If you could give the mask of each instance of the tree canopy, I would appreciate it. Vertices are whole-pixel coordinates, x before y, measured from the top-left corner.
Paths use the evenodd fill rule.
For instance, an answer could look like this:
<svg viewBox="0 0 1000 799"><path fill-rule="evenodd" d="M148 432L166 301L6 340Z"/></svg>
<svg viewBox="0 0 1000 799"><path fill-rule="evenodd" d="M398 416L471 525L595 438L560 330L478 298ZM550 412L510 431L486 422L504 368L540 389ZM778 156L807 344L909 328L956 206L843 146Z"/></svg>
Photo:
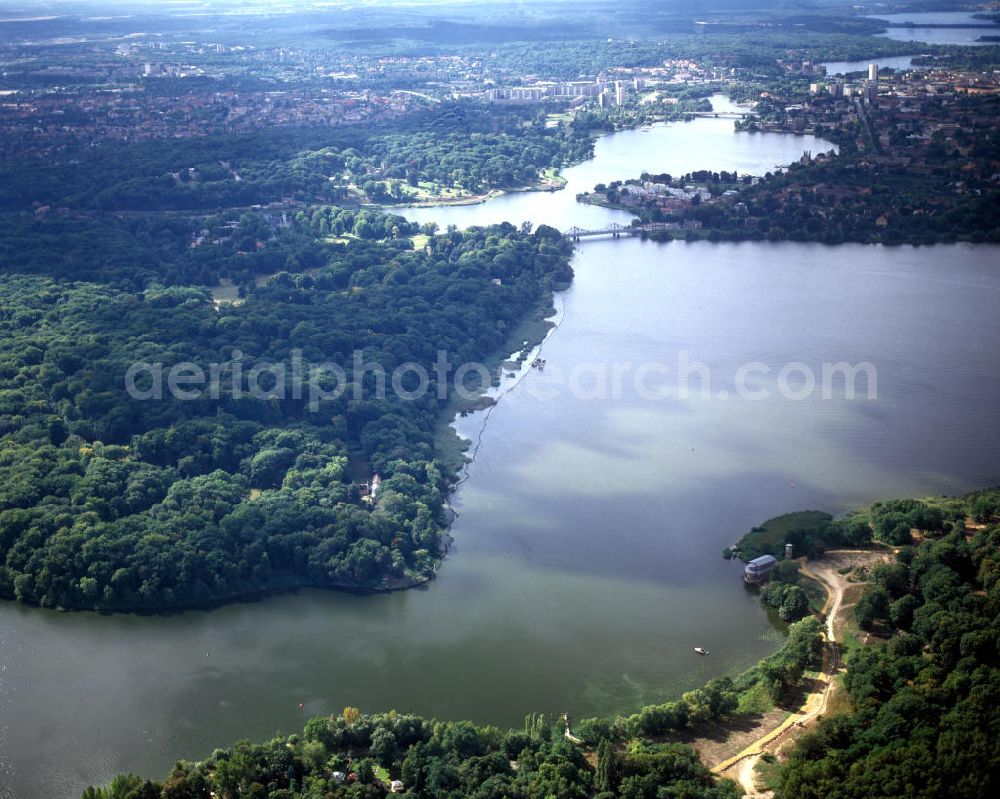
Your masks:
<svg viewBox="0 0 1000 799"><path fill-rule="evenodd" d="M156 609L221 600L251 592L304 585L382 588L409 584L432 574L446 520L443 502L452 476L436 458L434 430L455 388L431 368L442 351L455 366L492 355L528 310L548 301L553 283L569 280L568 245L557 231L544 227L532 233L506 225L436 235L415 251L406 220L374 212L320 207L289 220L288 246L300 253L333 232L348 238L318 246L308 271L282 272L249 284L243 302L214 305L208 289L148 283L142 291L93 282L59 282L44 276L0 275L5 300L0 323L0 596L49 607L113 609ZM341 393L319 403L313 384L279 394L273 371L255 375L258 397L249 394L254 363L293 367L295 357L308 364L338 365L348 380ZM214 365L225 367L215 392L203 389L190 399L169 391L151 397L153 374L146 368L136 387L148 393L130 396L125 378L135 363L162 364L165 375L184 363L209 375ZM381 396L376 366L389 375L408 362L422 366L433 378L423 395L409 397L411 375ZM384 478L376 498L366 497L354 474L357 465ZM236 380L235 361L247 366Z"/></svg>
<svg viewBox="0 0 1000 799"><path fill-rule="evenodd" d="M825 719L815 731L803 737L779 775L778 799L846 799L850 797L983 797L997 792L1000 754L996 744L1000 723L996 708L1000 698L1000 568L996 553L1000 547L1000 524L994 511L981 529L967 531L961 521L923 540L917 547L902 547L895 563L876 569L856 611L859 623L869 628L878 623L881 637L857 651L849 661L845 681L853 711ZM995 503L1000 490L978 493L955 503L971 510ZM919 505L885 503L886 514L915 512Z"/></svg>

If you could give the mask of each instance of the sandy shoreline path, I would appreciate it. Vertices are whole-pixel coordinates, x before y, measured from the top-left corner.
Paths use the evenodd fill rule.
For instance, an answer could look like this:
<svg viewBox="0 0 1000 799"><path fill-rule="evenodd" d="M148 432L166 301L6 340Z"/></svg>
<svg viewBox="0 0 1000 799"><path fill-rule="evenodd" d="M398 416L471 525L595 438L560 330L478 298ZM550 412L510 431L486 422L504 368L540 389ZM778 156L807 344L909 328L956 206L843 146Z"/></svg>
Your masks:
<svg viewBox="0 0 1000 799"><path fill-rule="evenodd" d="M844 597L847 589L860 583L849 581L839 570L850 567L869 566L886 560L889 556L884 550L830 550L822 559L810 562L804 558L799 560L802 573L820 583L828 594L822 610L826 619L826 636L821 673L800 708L774 727L761 730L761 735L739 752L712 767L713 774L734 779L739 784L746 798L771 797L772 791L758 791L755 780L755 768L761 756L766 753L774 753L782 746L797 738L805 728L825 713L835 685L835 678L841 668L837 630L843 626L842 614L852 606L844 606Z"/></svg>

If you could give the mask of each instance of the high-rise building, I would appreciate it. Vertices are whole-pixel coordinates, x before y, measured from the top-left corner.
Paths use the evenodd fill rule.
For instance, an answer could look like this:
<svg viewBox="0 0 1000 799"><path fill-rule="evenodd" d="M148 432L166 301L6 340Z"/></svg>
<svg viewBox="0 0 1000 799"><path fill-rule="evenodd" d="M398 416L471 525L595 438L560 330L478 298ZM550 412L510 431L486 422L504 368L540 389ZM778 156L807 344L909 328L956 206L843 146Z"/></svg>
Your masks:
<svg viewBox="0 0 1000 799"><path fill-rule="evenodd" d="M878 81L879 69L877 63L870 63L868 69L868 81Z"/></svg>
<svg viewBox="0 0 1000 799"><path fill-rule="evenodd" d="M621 106L625 105L625 87L623 81L618 80L615 84L615 99L616 105Z"/></svg>

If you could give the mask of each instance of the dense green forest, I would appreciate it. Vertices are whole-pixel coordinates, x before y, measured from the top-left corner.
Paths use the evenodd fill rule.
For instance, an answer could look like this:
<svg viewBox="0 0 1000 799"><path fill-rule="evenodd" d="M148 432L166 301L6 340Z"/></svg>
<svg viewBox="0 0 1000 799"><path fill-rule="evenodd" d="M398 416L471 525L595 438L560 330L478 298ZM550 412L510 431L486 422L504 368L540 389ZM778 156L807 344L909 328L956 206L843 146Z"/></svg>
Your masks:
<svg viewBox="0 0 1000 799"><path fill-rule="evenodd" d="M531 799L547 797L574 799L602 798L645 799L674 796L690 799L737 799L739 792L731 781L717 784L692 749L684 745L635 740L622 752L605 743L593 768L578 747L563 739L561 727L535 715L527 719L523 730L505 732L464 722L436 722L394 713L367 717L347 707L342 715L311 720L301 735L279 736L263 744L240 743L231 748L218 750L204 763L179 762L162 784L122 774L106 788L85 790L83 799L192 799L254 797L273 799L315 798L320 799L376 799L387 795L391 779L400 779L407 795L429 799Z"/></svg>
<svg viewBox="0 0 1000 799"><path fill-rule="evenodd" d="M216 286L223 277L248 290L257 277L284 271L295 273L324 266L333 248L313 235L308 226L283 224L281 214L227 212L197 220L179 216L111 215L96 214L83 216L6 214L4 235L0 236L0 273L42 275L60 279L108 283L125 290L140 291L151 281L168 287L178 285ZM343 218L357 220L357 230L368 237L386 238L381 218L367 212ZM401 217L393 217L390 222L405 233L410 229ZM374 230L366 224L369 219L379 220ZM337 232L354 233L354 224Z"/></svg>
<svg viewBox="0 0 1000 799"><path fill-rule="evenodd" d="M454 366L492 355L529 310L549 301L552 285L570 280L569 246L557 231L543 227L534 232L503 225L424 237L427 243L414 250L415 226L381 213L317 208L290 221L289 241L310 241L309 272L281 272L249 290L243 303L214 305L207 289L150 283L143 289L21 275L0 275L0 487L0 596L48 606L115 610L168 608L296 585L380 587L412 583L431 574L439 552L450 476L435 459L434 428L454 389L431 368L441 350ZM188 400L164 388L162 398L136 399L126 392L126 373L134 362L162 363L164 373L185 362L210 373L212 363L223 365L219 388ZM324 371L299 392L278 390L274 373L256 376L265 400L248 395L254 363L291 365L297 352L305 364L336 364L345 370L345 386ZM389 373L408 361L424 366L433 378L424 393L413 399L379 389L375 363ZM385 479L374 503L353 485L352 463ZM416 375L408 371L399 387L415 391ZM136 388L152 390L152 371L142 375ZM342 394L315 404L320 389ZM65 278L64 265L53 259L52 273ZM237 359L247 367L237 380L233 364Z"/></svg>
<svg viewBox="0 0 1000 799"><path fill-rule="evenodd" d="M326 206L311 206L292 211L229 211L196 218L175 214L135 215L104 214L86 215L9 215L4 235L0 236L0 273L44 275L62 280L79 280L106 283L127 291L142 291L151 281L164 286L217 286L222 277L249 293L260 278L282 272L297 274L327 267L337 253L356 263L368 252L388 254L412 248L411 240L418 228L401 217L369 210L343 209ZM421 229L432 234L438 229L432 225Z"/></svg>
<svg viewBox="0 0 1000 799"><path fill-rule="evenodd" d="M845 683L853 710L824 720L816 730L803 737L779 775L778 799L845 799L857 797L975 798L995 795L1000 788L1000 751L996 743L1000 734L1000 603L1000 523L1000 490L973 494L966 503L946 503L948 509L962 505L979 523L968 529L960 518L947 525L947 531L901 549L894 564L878 568L855 610L860 624L875 636L849 660Z"/></svg>
<svg viewBox="0 0 1000 799"><path fill-rule="evenodd" d="M909 172L894 164L863 163L858 165L836 161L794 168L741 192L738 202L695 208L684 216L698 221L713 239L819 241L829 244L849 242L897 244L931 244L957 241L1000 242L1000 194L988 178L967 188L954 189L955 173L945 168ZM988 169L997 161L995 136L986 132L979 143L971 145L973 157Z"/></svg>
<svg viewBox="0 0 1000 799"><path fill-rule="evenodd" d="M411 183L429 182L474 192L536 184L541 170L583 160L591 154L593 145L588 126L571 123L546 128L544 109L518 106L491 107L466 101L441 103L430 110L372 127L314 128L277 128L254 133L69 149L57 156L6 159L0 167L0 210L25 212L41 206L90 211L212 210L278 202L335 202L369 188L373 202L389 200L382 192L388 179Z"/></svg>

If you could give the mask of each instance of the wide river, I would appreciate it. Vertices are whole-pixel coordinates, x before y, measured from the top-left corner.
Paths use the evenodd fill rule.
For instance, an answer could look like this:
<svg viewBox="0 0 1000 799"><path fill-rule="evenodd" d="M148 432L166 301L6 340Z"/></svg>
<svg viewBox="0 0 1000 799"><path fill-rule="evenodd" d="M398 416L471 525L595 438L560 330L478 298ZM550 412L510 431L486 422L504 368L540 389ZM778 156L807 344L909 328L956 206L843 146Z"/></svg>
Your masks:
<svg viewBox="0 0 1000 799"><path fill-rule="evenodd" d="M631 711L722 674L735 674L779 646L781 636L740 582L740 565L721 559L721 550L750 526L777 513L809 507L837 512L883 497L934 492L959 493L1000 479L1000 267L997 248L953 246L922 249L788 244L653 243L625 239L586 241L577 249L574 286L557 298L561 322L541 348L548 367L509 381L492 413L460 420L459 429L480 445L456 498L455 546L429 588L369 598L316 590L164 618L67 614L0 603L0 794L6 799L63 799L124 769L163 778L176 757L201 758L239 738L297 731L311 714L338 712L347 704L515 726L529 710L590 715ZM497 219L586 227L629 216L575 204L573 192L645 170L679 172L706 167L761 173L828 144L799 136L734 134L731 120L702 120L603 137L592 161L569 170L570 189L555 194L517 193L480 206L415 211L412 216L462 225ZM839 361L870 362L877 371L877 400L861 384L854 400L804 390L801 369ZM766 399L741 398L735 378L741 364L759 363L746 386ZM789 361L804 365L782 390L777 373ZM683 358L694 372L685 398L676 372ZM707 659L692 654L695 644L713 651Z"/></svg>

